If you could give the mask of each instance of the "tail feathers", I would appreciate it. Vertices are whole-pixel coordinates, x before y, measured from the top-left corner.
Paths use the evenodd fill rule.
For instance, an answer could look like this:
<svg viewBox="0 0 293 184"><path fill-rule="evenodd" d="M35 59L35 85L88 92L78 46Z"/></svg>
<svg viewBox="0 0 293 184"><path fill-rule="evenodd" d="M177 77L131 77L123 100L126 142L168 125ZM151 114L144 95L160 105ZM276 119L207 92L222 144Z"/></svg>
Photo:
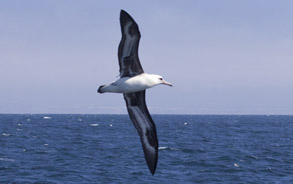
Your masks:
<svg viewBox="0 0 293 184"><path fill-rule="evenodd" d="M105 86L107 85L102 85L98 88L97 92L99 93L103 93L105 92L101 89Z"/></svg>

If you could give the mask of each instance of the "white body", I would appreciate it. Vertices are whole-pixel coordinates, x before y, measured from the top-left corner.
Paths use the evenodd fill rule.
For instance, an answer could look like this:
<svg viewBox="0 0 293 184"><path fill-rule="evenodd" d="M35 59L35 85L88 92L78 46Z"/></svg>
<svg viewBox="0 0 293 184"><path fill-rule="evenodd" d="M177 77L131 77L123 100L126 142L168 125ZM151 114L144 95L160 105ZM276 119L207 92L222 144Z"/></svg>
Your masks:
<svg viewBox="0 0 293 184"><path fill-rule="evenodd" d="M132 77L123 77L117 80L110 84L100 87L99 92L102 93L106 92L115 93L130 93L135 92L142 91L148 88L150 88L159 84L164 84L172 86L171 84L163 80L161 76L152 74L143 73Z"/></svg>

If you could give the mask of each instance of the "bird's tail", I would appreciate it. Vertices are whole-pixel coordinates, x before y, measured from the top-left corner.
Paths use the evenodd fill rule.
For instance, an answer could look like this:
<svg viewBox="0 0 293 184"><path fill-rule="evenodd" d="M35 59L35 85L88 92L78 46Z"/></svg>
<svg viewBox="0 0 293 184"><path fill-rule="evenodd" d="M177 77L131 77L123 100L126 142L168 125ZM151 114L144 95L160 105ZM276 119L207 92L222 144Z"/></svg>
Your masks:
<svg viewBox="0 0 293 184"><path fill-rule="evenodd" d="M107 85L102 85L98 88L97 92L100 93L104 93L103 88L104 87Z"/></svg>

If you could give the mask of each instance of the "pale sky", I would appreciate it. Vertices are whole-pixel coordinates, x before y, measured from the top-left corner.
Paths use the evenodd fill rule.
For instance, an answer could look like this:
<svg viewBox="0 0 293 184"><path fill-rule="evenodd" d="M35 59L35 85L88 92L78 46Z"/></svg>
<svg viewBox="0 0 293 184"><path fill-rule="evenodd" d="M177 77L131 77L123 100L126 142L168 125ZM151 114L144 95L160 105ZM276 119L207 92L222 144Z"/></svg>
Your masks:
<svg viewBox="0 0 293 184"><path fill-rule="evenodd" d="M147 90L147 104L151 113L176 114L293 114L293 1L287 0L188 0L183 1L167 0L154 1L74 0L0 0L0 113L89 113L93 114L106 113L127 113L122 94L97 94L97 86L116 80L119 74L117 51L121 37L119 21L120 8L126 10L138 23L142 37L140 43L139 57L144 69L147 73L160 74L168 81L174 84L173 88L166 86L158 86Z"/></svg>

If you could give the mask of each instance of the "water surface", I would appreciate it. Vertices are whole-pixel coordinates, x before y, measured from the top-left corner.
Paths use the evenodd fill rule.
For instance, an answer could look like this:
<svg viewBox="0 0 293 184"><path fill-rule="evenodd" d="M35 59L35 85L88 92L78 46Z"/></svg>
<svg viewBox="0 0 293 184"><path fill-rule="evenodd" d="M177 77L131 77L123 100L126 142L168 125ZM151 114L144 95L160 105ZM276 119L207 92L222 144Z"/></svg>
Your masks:
<svg viewBox="0 0 293 184"><path fill-rule="evenodd" d="M152 119L156 122L159 141L159 160L156 173L153 177L146 166L140 141L137 133L127 115L61 115L47 114L45 115L0 115L0 183L146 183L289 183L293 183L293 116L254 116L192 115L154 115Z"/></svg>

